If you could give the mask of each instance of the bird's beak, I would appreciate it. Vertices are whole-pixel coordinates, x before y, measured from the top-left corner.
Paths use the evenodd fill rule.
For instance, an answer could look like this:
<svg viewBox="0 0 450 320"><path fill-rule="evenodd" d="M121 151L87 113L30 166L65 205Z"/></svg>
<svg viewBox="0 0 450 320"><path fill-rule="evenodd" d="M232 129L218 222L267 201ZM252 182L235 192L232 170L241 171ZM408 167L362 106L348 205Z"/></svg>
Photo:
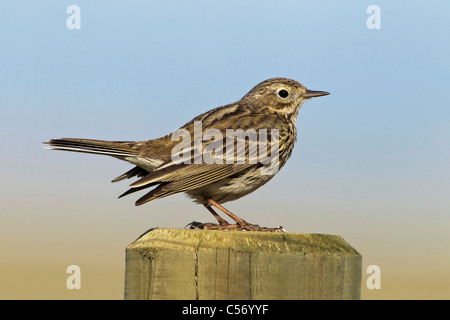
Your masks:
<svg viewBox="0 0 450 320"><path fill-rule="evenodd" d="M321 91L319 91L307 90L303 97L305 98L303 99L309 99L314 97L318 97L327 95L331 94L329 92Z"/></svg>

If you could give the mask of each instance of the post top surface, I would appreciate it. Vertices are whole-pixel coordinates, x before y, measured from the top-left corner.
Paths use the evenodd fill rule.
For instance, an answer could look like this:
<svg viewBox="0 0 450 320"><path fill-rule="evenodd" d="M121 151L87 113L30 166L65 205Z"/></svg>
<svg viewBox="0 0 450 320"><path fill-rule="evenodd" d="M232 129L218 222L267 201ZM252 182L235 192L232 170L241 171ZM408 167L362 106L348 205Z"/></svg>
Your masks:
<svg viewBox="0 0 450 320"><path fill-rule="evenodd" d="M128 246L127 250L138 249L146 249L169 248L179 249L189 247L195 248L228 249L243 251L289 253L320 254L339 255L343 254L350 255L359 255L359 253L344 240L340 235L316 234L265 232L227 231L205 230L177 229L163 229L155 228L149 230Z"/></svg>

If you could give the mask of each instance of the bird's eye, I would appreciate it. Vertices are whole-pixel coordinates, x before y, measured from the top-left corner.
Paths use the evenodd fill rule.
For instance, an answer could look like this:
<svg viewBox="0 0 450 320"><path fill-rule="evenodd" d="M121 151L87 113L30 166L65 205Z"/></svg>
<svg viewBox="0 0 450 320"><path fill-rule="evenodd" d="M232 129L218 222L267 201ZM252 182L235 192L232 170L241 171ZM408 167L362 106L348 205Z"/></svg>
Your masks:
<svg viewBox="0 0 450 320"><path fill-rule="evenodd" d="M289 92L287 90L281 89L282 90L278 91L278 95L282 98L287 98L289 96Z"/></svg>

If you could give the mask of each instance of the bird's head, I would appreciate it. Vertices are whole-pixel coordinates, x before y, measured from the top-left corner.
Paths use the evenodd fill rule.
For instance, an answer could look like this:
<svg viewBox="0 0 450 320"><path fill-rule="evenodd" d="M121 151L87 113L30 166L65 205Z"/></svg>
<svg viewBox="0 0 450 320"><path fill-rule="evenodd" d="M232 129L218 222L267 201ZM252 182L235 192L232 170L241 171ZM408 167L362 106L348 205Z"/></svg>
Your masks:
<svg viewBox="0 0 450 320"><path fill-rule="evenodd" d="M252 90L243 97L241 101L244 102L248 101L251 104L261 108L268 109L272 111L289 117L293 116L296 118L299 109L305 100L315 97L327 95L330 93L323 91L313 91L308 89L300 83L294 80L285 78L273 78L264 81L255 86Z"/></svg>

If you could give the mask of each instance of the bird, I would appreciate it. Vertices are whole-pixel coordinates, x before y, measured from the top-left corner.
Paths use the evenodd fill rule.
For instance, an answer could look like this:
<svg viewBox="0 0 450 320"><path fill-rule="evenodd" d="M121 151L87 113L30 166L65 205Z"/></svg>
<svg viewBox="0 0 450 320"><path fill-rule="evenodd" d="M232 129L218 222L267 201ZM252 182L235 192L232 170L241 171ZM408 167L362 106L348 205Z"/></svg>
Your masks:
<svg viewBox="0 0 450 320"><path fill-rule="evenodd" d="M188 227L196 229L206 229L248 231L286 231L283 227L270 228L250 223L223 207L224 203L238 199L254 191L267 183L285 164L292 153L297 137L296 121L302 104L308 99L327 95L330 92L310 90L300 83L292 79L277 77L265 80L255 86L237 102L215 108L196 117L177 130L163 137L145 141L110 141L90 139L69 138L53 139L42 143L50 145L45 149L67 151L110 156L131 163L135 167L116 178L112 182L133 178L137 179L119 198L145 189L152 188L135 202L136 206L158 199L179 193L185 193L195 202L204 206L214 217L218 223L208 223L192 222ZM218 214L214 207L236 222L230 223Z"/></svg>

